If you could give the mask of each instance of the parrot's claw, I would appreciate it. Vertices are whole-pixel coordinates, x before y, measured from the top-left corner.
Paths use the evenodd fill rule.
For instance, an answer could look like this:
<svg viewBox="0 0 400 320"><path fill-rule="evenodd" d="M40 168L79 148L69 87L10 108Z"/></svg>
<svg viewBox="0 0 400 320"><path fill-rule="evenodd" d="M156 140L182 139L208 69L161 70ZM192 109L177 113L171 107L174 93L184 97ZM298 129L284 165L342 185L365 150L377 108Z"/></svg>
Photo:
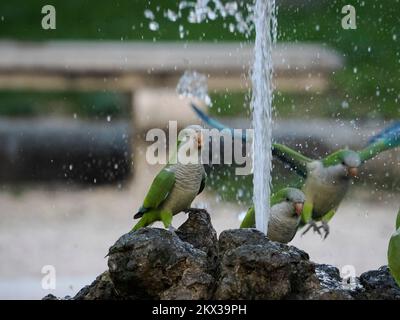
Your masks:
<svg viewBox="0 0 400 320"><path fill-rule="evenodd" d="M330 229L328 223L324 221L322 221L322 225L318 228L322 228L323 229L325 233L323 239L325 240L328 236L330 232Z"/></svg>
<svg viewBox="0 0 400 320"><path fill-rule="evenodd" d="M318 233L323 239L324 240L326 239L330 232L330 229L328 224L324 220L319 227L315 221L312 220L308 223L309 225L306 229L302 234L302 236L304 235L312 228L314 232ZM322 235L321 230L321 228L324 232L324 235Z"/></svg>
<svg viewBox="0 0 400 320"><path fill-rule="evenodd" d="M311 220L308 224L308 226L304 232L302 234L303 237L310 229L314 229L312 230L317 233L322 237L322 234L320 230L322 227L323 226L318 226L315 221Z"/></svg>

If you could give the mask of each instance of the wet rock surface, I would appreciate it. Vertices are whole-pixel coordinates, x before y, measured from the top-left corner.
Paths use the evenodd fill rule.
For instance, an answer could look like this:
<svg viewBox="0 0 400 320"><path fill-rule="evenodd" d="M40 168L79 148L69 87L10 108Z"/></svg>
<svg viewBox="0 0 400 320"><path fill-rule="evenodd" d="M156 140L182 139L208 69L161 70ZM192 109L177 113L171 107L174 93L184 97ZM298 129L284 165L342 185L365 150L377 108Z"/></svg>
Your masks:
<svg viewBox="0 0 400 320"><path fill-rule="evenodd" d="M118 294L112 281L110 277L110 272L106 271L97 277L93 283L81 289L74 298L74 300L119 300L123 298Z"/></svg>
<svg viewBox="0 0 400 320"><path fill-rule="evenodd" d="M222 232L218 240L209 215L204 209L190 212L188 220L174 233L163 229L153 228L146 228L123 235L110 249L108 262L109 270L100 275L92 284L82 289L73 299L81 300L152 299L310 299L337 300L360 299L400 299L400 289L391 276L387 267L365 273L351 283L343 281L337 268L329 265L316 264L309 260L308 254L294 247L270 241L261 233L254 229L236 229ZM47 296L43 299L58 299L53 296Z"/></svg>
<svg viewBox="0 0 400 320"><path fill-rule="evenodd" d="M360 283L363 289L359 290L356 296L357 299L380 300L391 300L393 299L400 300L400 287L396 283L389 270L388 266L382 266L377 270L369 271L362 274L359 278Z"/></svg>
<svg viewBox="0 0 400 320"><path fill-rule="evenodd" d="M314 266L309 260L308 255L304 252L294 247L288 246L268 240L261 232L250 229L225 230L220 236L221 260L221 271L217 287L214 298L219 299L276 299L295 298L296 293L300 292L305 290L304 284L308 282L310 277L314 277Z"/></svg>
<svg viewBox="0 0 400 320"><path fill-rule="evenodd" d="M121 237L110 250L108 264L111 278L119 294L132 299L207 299L211 297L211 291L214 280L209 271L206 253L183 241L175 234L163 229L151 228L144 228L136 232L132 232Z"/></svg>
<svg viewBox="0 0 400 320"><path fill-rule="evenodd" d="M212 274L216 274L218 272L219 260L218 262L219 254L218 239L217 234L211 223L211 218L207 211L200 209L189 213L189 217L187 221L179 227L179 229L175 232L182 241L189 243L198 249L206 253L208 266L209 270Z"/></svg>

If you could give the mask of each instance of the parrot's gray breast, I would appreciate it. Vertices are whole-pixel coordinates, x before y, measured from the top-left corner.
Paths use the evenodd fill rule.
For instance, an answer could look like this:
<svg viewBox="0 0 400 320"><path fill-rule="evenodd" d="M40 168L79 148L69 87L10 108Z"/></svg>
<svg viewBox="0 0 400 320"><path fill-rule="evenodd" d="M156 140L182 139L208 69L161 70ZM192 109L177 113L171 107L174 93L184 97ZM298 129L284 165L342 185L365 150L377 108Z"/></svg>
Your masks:
<svg viewBox="0 0 400 320"><path fill-rule="evenodd" d="M303 189L306 196L307 200L313 203L313 213L312 215L313 219L319 219L333 209L335 211L343 199L347 191L350 184L350 180L343 177L341 167L335 166L324 168L320 162L316 162L315 167L310 172Z"/></svg>
<svg viewBox="0 0 400 320"><path fill-rule="evenodd" d="M268 227L268 235L267 235L270 240L279 242L283 243L287 243L291 241L294 237L296 233L299 222L299 217L292 214L293 209L293 205L291 203L283 202L275 205L271 208L271 215Z"/></svg>
<svg viewBox="0 0 400 320"><path fill-rule="evenodd" d="M167 198L164 202L162 206L163 209L170 211L174 214L176 214L190 207L191 204L199 192L201 184L202 179L205 174L204 168L202 164L184 164L177 164L173 165L168 169L175 173L175 184Z"/></svg>

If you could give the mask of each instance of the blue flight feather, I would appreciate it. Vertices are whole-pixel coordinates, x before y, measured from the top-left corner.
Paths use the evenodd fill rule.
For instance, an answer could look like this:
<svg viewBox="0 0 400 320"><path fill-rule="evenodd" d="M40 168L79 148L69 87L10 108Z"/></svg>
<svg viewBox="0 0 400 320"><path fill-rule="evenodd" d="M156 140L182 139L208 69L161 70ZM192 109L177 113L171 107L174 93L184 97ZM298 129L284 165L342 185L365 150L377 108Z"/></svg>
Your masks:
<svg viewBox="0 0 400 320"><path fill-rule="evenodd" d="M383 142L387 147L394 148L400 146L400 121L397 121L392 125L384 129L379 133L371 138L368 142L368 146L369 145L379 142Z"/></svg>
<svg viewBox="0 0 400 320"><path fill-rule="evenodd" d="M210 117L201 110L196 105L192 103L191 106L194 111L204 123L208 124L207 125L220 131L225 130L230 130L230 131L232 135L233 136L237 135L233 129L226 126L220 122ZM242 132L241 139L246 142L246 132Z"/></svg>

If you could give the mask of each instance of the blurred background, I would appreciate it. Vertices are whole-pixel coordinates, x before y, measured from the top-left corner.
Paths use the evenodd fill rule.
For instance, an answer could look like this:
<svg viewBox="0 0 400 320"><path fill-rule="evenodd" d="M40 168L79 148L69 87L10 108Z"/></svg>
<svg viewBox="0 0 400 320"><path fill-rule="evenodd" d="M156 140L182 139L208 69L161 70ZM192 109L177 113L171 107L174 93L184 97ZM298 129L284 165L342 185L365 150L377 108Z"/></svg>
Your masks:
<svg viewBox="0 0 400 320"><path fill-rule="evenodd" d="M59 296L72 295L106 269L108 247L133 226L132 216L140 204L159 166L149 166L145 159L147 130L154 127L167 128L168 120L177 120L181 126L197 121L184 99L179 99L175 89L179 79L185 70L195 70L207 74L212 105L207 111L227 124L247 128L250 124L248 69L252 40L231 27L232 19L210 19L200 24L190 23L187 18L176 19L167 10L177 11L177 2L126 0L102 2L91 0L69 1L54 0L50 2L56 9L56 30L44 30L41 25L43 15L41 9L48 1L3 0L0 6L0 298L40 298L51 292ZM278 4L278 44L274 58L276 89L274 103L274 138L300 150L310 156L319 157L344 146L359 150L370 136L400 116L400 33L398 21L399 1L351 1L357 12L357 30L344 30L341 25L342 9L349 1L281 0ZM340 268L351 264L357 274L386 264L386 250L400 203L400 154L398 150L383 154L365 166L331 223L331 235L324 241L311 232L303 237L297 235L292 244L308 252L315 262L332 264ZM252 202L252 176L235 176L233 168L216 166L210 168L207 191L194 201L197 206L209 208L216 231L239 227L239 216ZM274 162L273 188L299 184L298 178ZM42 289L42 268L47 265L55 266L57 282L56 290ZM182 214L173 219L176 228L187 218Z"/></svg>

